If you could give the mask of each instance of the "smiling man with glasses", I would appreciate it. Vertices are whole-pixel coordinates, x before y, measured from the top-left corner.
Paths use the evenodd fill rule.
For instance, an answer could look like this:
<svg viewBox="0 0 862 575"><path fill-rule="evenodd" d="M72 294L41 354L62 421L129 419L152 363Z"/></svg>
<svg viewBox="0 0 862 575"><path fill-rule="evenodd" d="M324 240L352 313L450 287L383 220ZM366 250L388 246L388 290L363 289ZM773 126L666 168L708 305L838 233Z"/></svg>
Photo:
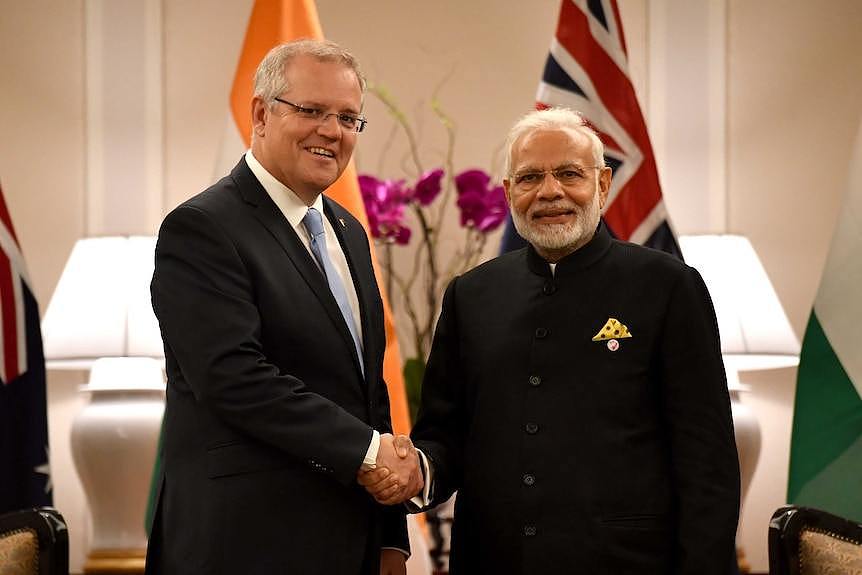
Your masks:
<svg viewBox="0 0 862 575"><path fill-rule="evenodd" d="M422 387L422 403L411 437L429 462L430 506L444 502L457 490L450 560L451 575L486 573L537 575L564 573L658 575L728 575L735 572L734 542L739 502L738 465L715 316L706 287L697 271L667 254L613 239L600 218L611 186L612 170L604 165L602 142L577 113L562 108L531 112L512 126L507 143L505 190L516 228L530 245L487 262L453 280L446 290Z"/></svg>
<svg viewBox="0 0 862 575"><path fill-rule="evenodd" d="M404 575L408 547L404 509L379 505L356 479L373 468L389 475L379 487L391 495L414 493L424 485L417 455L408 438L392 436L387 390L382 375L385 340L381 299L373 271L367 238L361 223L324 193L345 170L366 120L362 115L364 81L353 56L332 42L304 40L275 47L258 66L251 109L252 145L229 175L169 213L160 229L151 295L164 339L168 380L159 493L147 560L147 573L171 575L286 574Z"/></svg>

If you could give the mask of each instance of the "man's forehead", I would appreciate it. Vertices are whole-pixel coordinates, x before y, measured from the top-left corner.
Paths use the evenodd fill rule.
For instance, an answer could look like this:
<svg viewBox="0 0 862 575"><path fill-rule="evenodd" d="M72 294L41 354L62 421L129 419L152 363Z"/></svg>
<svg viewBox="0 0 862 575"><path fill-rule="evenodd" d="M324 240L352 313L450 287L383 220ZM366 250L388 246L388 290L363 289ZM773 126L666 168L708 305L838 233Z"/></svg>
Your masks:
<svg viewBox="0 0 862 575"><path fill-rule="evenodd" d="M583 134L570 129L560 128L556 129L541 129L530 132L518 139L513 147L512 154L512 164L515 171L521 168L540 168L557 167L569 164L581 165L592 157L592 151L589 139Z"/></svg>
<svg viewBox="0 0 862 575"><path fill-rule="evenodd" d="M320 58L314 55L306 54L299 54L285 61L283 71L286 78L290 80L292 76L301 76L310 75L316 77L322 74L329 76L340 75L347 75L360 86L360 82L356 71L346 63L337 59L325 58Z"/></svg>
<svg viewBox="0 0 862 575"><path fill-rule="evenodd" d="M345 63L335 60L317 58L311 55L299 55L287 62L285 68L285 78L287 82L287 93L304 100L300 104L308 106L329 106L339 109L361 109L363 98L360 81L355 71Z"/></svg>

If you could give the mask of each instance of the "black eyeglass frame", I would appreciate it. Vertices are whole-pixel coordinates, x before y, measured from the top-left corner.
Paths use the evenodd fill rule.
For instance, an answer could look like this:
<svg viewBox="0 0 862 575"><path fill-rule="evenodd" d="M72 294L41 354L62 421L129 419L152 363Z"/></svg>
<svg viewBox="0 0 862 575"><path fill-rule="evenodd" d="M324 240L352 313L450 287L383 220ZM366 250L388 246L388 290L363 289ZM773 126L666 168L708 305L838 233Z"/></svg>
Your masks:
<svg viewBox="0 0 862 575"><path fill-rule="evenodd" d="M360 133L364 130L368 122L365 117L344 112L326 112L320 109L303 106L290 102L279 97L274 97L274 101L288 105L298 114L302 117L322 123L326 122L330 116L335 116L339 124L343 129L351 132Z"/></svg>

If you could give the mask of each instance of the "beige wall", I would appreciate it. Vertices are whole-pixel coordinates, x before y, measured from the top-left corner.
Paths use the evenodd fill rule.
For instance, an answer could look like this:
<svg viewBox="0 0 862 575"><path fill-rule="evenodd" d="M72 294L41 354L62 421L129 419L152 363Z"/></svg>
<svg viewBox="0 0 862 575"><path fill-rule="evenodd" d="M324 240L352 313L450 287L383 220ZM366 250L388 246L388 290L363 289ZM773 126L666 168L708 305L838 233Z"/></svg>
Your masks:
<svg viewBox="0 0 862 575"><path fill-rule="evenodd" d="M0 23L0 183L26 258L37 298L45 307L74 241L81 235L84 224L84 144L84 105L83 32L82 1L55 2L50 0L39 0L25 3L2 3Z"/></svg>
<svg viewBox="0 0 862 575"><path fill-rule="evenodd" d="M164 9L165 163L164 213L215 181L214 164L228 117L227 101L252 4L251 0L236 0L229 2L209 2L203 12L201 3L194 0L165 0Z"/></svg>
<svg viewBox="0 0 862 575"><path fill-rule="evenodd" d="M815 5L805 0L711 0L726 7L725 66L727 230L748 235L760 254L800 339L822 269L841 197L851 141L862 113L862 54L854 42L862 25L862 6L854 0L833 0ZM418 125L424 160L429 167L437 163L445 148L444 137L426 105L437 84L448 77L439 94L446 111L458 122L456 170L476 166L490 169L507 125L530 108L557 15L558 0L490 0L433 2L374 0L348 4L337 0L317 0L324 32L356 51L370 79L385 84ZM44 311L70 249L87 228L84 1L43 2L4 2L0 28L0 180L29 265L35 290ZM161 0L164 190L160 199L164 212L212 182L215 158L226 117L227 98L251 0L201 4L187 0ZM741 540L756 570L766 571L766 525L771 510L783 503L795 369L742 376L755 390L744 399L759 414L763 428L763 454L741 525ZM674 0L620 1L629 44L633 76L644 110L653 110L669 85L684 83L686 70L669 69L658 75L658 46L668 47L655 18ZM80 564L86 522L78 484L68 465L67 421L80 402L74 391L74 378L51 375L52 439L58 502L69 510L73 533L73 567ZM392 177L399 176L404 143L397 138L389 145L391 123L379 103L370 98L366 109L372 122L357 151L358 169ZM685 206L671 216L680 228L702 216L668 189L668 205ZM675 134L673 108L652 129L657 138ZM663 157L662 176L679 164L679 158Z"/></svg>
<svg viewBox="0 0 862 575"><path fill-rule="evenodd" d="M729 229L747 234L763 259L797 333L802 337L845 186L852 141L862 118L862 54L859 49L859 32L862 21L862 4L854 0L831 0L819 4L800 0L775 2L736 0L731 2L728 53L729 150Z"/></svg>

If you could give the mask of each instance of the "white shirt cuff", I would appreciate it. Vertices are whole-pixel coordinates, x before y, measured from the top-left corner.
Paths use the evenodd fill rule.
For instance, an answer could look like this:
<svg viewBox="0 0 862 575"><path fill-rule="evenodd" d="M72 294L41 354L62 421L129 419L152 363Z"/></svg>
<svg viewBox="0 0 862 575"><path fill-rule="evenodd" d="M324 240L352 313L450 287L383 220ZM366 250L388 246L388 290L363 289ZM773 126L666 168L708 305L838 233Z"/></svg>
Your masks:
<svg viewBox="0 0 862 575"><path fill-rule="evenodd" d="M365 470L376 468L376 461L380 445L380 433L376 430L372 430L372 435L371 440L362 464L362 468Z"/></svg>
<svg viewBox="0 0 862 575"><path fill-rule="evenodd" d="M408 500L421 509L427 507L430 503L430 499L431 487L433 479L433 469L430 462L422 451L417 448L417 453L419 454L420 464L422 465L424 474L424 485L421 493Z"/></svg>

